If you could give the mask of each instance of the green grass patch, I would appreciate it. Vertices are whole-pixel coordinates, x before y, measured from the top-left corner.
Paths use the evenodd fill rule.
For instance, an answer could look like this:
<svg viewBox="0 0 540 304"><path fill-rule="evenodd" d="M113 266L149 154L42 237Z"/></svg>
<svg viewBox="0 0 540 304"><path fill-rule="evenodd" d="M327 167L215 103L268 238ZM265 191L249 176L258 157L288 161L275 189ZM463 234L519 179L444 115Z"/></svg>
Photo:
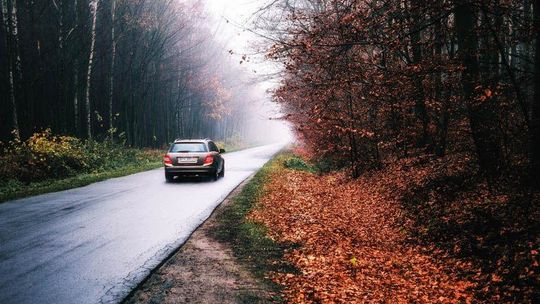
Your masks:
<svg viewBox="0 0 540 304"><path fill-rule="evenodd" d="M278 293L280 288L264 276L270 272L297 272L292 266L284 261L283 255L286 249L294 248L295 244L281 244L274 241L267 236L267 229L264 225L245 219L249 212L257 206L257 202L264 194L264 184L269 181L271 173L283 167L284 160L288 158L282 153L265 165L248 183L243 189L240 194L233 198L233 202L225 208L223 212L217 215L218 227L213 233L213 238L231 245L235 255L240 261L246 264L254 275L266 284L270 291ZM247 294L240 297L239 301L244 303L283 302L281 298L264 299L259 296L251 294Z"/></svg>
<svg viewBox="0 0 540 304"><path fill-rule="evenodd" d="M311 173L316 173L317 171L316 167L315 167L310 164L306 163L303 159L298 156L291 153L287 153L282 156L283 160L282 159L283 165L284 167L289 169L301 171L305 171Z"/></svg>
<svg viewBox="0 0 540 304"><path fill-rule="evenodd" d="M160 161L158 162L151 162L135 164L132 164L100 172L90 173L84 173L76 176L58 180L47 180L40 182L34 182L29 184L25 184L16 180L10 180L5 184L0 186L0 202L36 195L53 192L61 191L84 186L97 182L112 178L124 176L132 174L157 168L163 165Z"/></svg>

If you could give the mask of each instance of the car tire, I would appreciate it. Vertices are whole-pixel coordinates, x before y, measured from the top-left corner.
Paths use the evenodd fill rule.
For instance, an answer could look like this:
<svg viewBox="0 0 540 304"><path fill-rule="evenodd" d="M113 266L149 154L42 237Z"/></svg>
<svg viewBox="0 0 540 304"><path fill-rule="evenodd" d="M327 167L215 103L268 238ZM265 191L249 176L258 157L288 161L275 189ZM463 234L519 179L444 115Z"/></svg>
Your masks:
<svg viewBox="0 0 540 304"><path fill-rule="evenodd" d="M225 175L225 166L223 161L222 169L220 173L219 172L219 177L224 177Z"/></svg>
<svg viewBox="0 0 540 304"><path fill-rule="evenodd" d="M173 182L174 178L174 175L170 173L165 172L165 176L166 182Z"/></svg>
<svg viewBox="0 0 540 304"><path fill-rule="evenodd" d="M211 174L211 177L212 181L217 181L219 178L219 173L217 169Z"/></svg>

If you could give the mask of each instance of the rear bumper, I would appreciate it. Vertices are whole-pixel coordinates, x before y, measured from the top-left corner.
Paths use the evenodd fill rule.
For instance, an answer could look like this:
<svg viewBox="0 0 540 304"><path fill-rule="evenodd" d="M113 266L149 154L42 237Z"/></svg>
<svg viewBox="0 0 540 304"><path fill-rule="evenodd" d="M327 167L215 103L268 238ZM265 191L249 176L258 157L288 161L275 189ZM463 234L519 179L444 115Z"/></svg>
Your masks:
<svg viewBox="0 0 540 304"><path fill-rule="evenodd" d="M212 174L215 172L215 168L212 166L174 166L170 167L165 167L165 172L170 174L181 175L207 175Z"/></svg>

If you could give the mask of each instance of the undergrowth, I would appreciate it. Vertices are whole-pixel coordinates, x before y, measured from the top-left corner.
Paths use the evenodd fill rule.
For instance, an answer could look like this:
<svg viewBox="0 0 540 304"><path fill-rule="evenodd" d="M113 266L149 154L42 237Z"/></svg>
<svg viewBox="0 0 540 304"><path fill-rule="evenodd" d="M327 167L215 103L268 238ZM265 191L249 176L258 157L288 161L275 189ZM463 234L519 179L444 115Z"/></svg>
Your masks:
<svg viewBox="0 0 540 304"><path fill-rule="evenodd" d="M6 143L0 143L0 202L16 198L79 187L108 178L121 176L158 167L160 164L162 152L158 150L136 149L126 147L120 144L109 142L99 142L88 140L83 140L69 136L56 136L48 129L35 134L25 141L16 139Z"/></svg>
<svg viewBox="0 0 540 304"><path fill-rule="evenodd" d="M352 295L364 292L365 299L395 300L400 299L430 299L442 302L460 301L478 303L536 303L539 297L540 249L540 192L524 186L523 168L516 168L515 173L489 183L478 174L478 170L466 155L456 154L441 158L427 157L412 157L399 160L380 169L366 172L356 180L347 176L346 171L325 173L316 163L320 160L308 161L309 157L298 154L282 156L276 179L263 179L264 187L258 185L256 195L259 207L247 217L267 226L261 226L252 222L244 226L248 232L252 224L260 229L256 234L270 233L273 240L303 244L295 250L289 250L286 259L302 270L299 275L283 272L274 278L284 286L284 296L293 302L317 303L339 299L351 302L361 299ZM244 220L242 211L237 220ZM394 238L399 245L391 244Z"/></svg>

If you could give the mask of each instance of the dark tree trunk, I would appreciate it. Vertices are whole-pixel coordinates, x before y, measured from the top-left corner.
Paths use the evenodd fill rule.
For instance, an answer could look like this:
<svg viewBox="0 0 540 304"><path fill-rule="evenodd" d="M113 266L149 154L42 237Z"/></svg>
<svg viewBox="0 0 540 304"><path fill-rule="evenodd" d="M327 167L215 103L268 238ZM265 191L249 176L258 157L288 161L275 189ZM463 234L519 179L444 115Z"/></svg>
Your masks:
<svg viewBox="0 0 540 304"><path fill-rule="evenodd" d="M7 51L8 90L11 109L12 127L13 136L18 139L20 137L20 133L17 108L18 108L17 101L17 89L16 80L20 85L20 78L15 76L20 74L20 64L18 52L17 37L18 29L17 31L16 10L16 2L9 1L2 1L1 10L2 22L5 32Z"/></svg>
<svg viewBox="0 0 540 304"><path fill-rule="evenodd" d="M425 94L423 86L423 71L420 71L420 75L413 75L416 92L415 97L415 106L414 108L417 119L419 119L422 125L422 132L420 138L417 143L418 147L423 147L427 145L429 140L429 118L426 107L425 98ZM411 43L413 62L416 66L421 66L423 59L422 53L421 36L420 24L417 21L422 19L414 13L411 22L413 25L411 29L412 33L411 38ZM421 10L422 3L417 3L419 0L413 0L411 3L411 9L416 12Z"/></svg>
<svg viewBox="0 0 540 304"><path fill-rule="evenodd" d="M461 3L456 5L455 10L455 22L456 32L459 48L458 52L459 58L464 68L462 75L463 96L468 108L470 125L473 138L479 163L480 169L482 173L490 177L495 177L500 171L501 152L498 133L496 126L498 120L496 108L492 101L488 99L483 101L478 100L481 93L477 92L476 86L479 81L479 74L478 49L477 42L478 38L475 32L477 17L472 5L467 3Z"/></svg>
<svg viewBox="0 0 540 304"><path fill-rule="evenodd" d="M536 181L540 181L540 0L534 0L534 27L536 35L535 49L534 82L534 97L532 109L532 119L531 123L532 137L532 151L533 175Z"/></svg>

